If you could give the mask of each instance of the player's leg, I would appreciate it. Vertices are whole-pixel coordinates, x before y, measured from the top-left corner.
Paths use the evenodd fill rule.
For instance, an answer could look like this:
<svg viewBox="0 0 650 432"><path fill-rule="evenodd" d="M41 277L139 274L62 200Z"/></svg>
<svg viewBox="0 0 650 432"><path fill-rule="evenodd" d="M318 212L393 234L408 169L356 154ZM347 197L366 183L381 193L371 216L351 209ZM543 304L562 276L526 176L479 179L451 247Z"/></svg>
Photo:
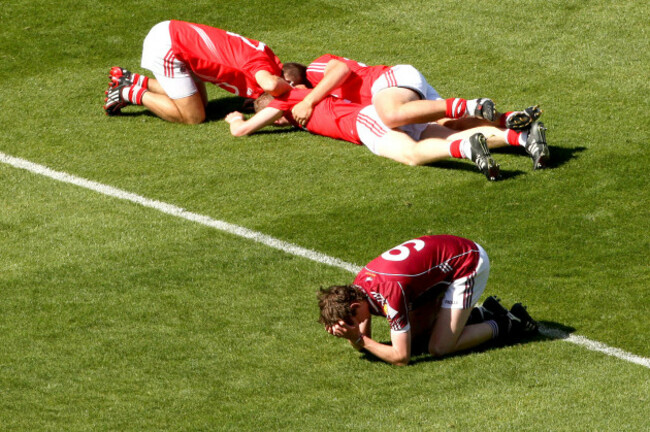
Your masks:
<svg viewBox="0 0 650 432"><path fill-rule="evenodd" d="M487 126L479 128L470 129L465 131L457 131L447 128L436 123L433 123L428 125L420 135L421 138L418 144L422 151L426 151L426 146L431 142L435 140L445 140L448 146L449 156L454 158L471 160L490 182L501 178L499 165L494 160L489 150L488 139L492 134L499 132L496 137L491 137L494 146L500 146L503 134L496 128Z"/></svg>
<svg viewBox="0 0 650 432"><path fill-rule="evenodd" d="M357 131L362 143L373 153L408 165L424 165L452 157L468 159L475 163L479 169L490 180L495 180L499 178L499 168L490 155L484 136L479 133L467 138L452 140L447 138L457 132L439 125L433 124L426 125L423 133L420 127L408 127L404 130L391 130L380 120L375 106L371 105L362 109L357 118ZM411 136L413 133L418 136L425 135L425 139L417 141ZM437 135L431 130L438 130Z"/></svg>
<svg viewBox="0 0 650 432"><path fill-rule="evenodd" d="M423 143L416 141L411 135L420 136L422 128L409 126L404 130L394 130L385 125L380 118L374 105L369 105L361 110L357 118L357 131L361 142L372 152L377 155L388 158L407 165L423 165L445 159L450 157L449 144L444 138L432 138Z"/></svg>
<svg viewBox="0 0 650 432"><path fill-rule="evenodd" d="M466 325L472 309L485 289L489 275L490 266L489 259L483 248L478 245L479 253L479 259L476 270L470 275L452 282L444 295L442 306L432 332L429 344L429 352L435 356L441 356L475 347L493 338L493 330L490 324L485 323Z"/></svg>
<svg viewBox="0 0 650 432"><path fill-rule="evenodd" d="M445 117L446 107L444 100L422 100L419 94L411 89L396 87L390 87L380 91L373 96L373 103L381 119L388 127L393 128L414 123L428 123Z"/></svg>
<svg viewBox="0 0 650 432"><path fill-rule="evenodd" d="M493 336L493 331L490 325L485 323L465 325L472 309L458 309L442 308L439 313L429 343L429 352L433 355L438 357L472 348L491 340Z"/></svg>
<svg viewBox="0 0 650 432"><path fill-rule="evenodd" d="M169 22L165 21L154 26L144 40L141 66L152 71L156 79L149 83L150 91L144 94L140 102L155 114L165 120L188 124L196 124L205 121L205 108L207 97L203 83L194 76L189 68L183 62L176 58L171 46L171 39L169 31Z"/></svg>
<svg viewBox="0 0 650 432"><path fill-rule="evenodd" d="M449 145L445 139L429 139L423 142L416 141L404 132L391 130L376 143L376 154L410 166L423 165L449 158Z"/></svg>
<svg viewBox="0 0 650 432"><path fill-rule="evenodd" d="M426 79L417 69L410 65L398 65L389 69L374 82L371 89L372 97L372 102L375 106L382 121L391 128L417 123L427 123L447 117L458 118L468 116L477 116L494 120L494 105L492 101L486 98L470 100L458 98L443 100L435 89L428 83Z"/></svg>
<svg viewBox="0 0 650 432"><path fill-rule="evenodd" d="M474 125L474 127L463 128L459 130L450 128L458 125L456 120L439 122L445 127L430 127L425 130L422 135L423 138L433 137L438 138L445 138L451 140L465 139L472 136L477 133L481 133L486 137L488 149L491 149L508 146L521 147L526 151L533 161L533 169L542 169L547 166L550 158L550 152L546 140L546 128L542 122L536 121L529 128L522 131L504 128L491 125L483 120L477 119L461 119L460 122L464 122L467 126Z"/></svg>
<svg viewBox="0 0 650 432"><path fill-rule="evenodd" d="M205 110L203 100L200 93L198 92L190 96L178 99L171 99L166 95L149 92L144 94L142 100L142 104L159 117L167 121L188 124L197 124L202 123L205 119Z"/></svg>

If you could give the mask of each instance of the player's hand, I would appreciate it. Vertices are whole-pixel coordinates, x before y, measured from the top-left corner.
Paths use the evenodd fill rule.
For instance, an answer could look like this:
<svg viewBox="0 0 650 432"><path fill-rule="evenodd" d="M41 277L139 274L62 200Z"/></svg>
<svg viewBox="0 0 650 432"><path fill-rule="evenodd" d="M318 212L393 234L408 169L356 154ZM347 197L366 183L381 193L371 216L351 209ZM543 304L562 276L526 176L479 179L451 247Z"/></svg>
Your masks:
<svg viewBox="0 0 650 432"><path fill-rule="evenodd" d="M342 320L341 319L338 323L333 326L332 325L333 335L353 341L358 339L361 333L360 329L357 322L355 320L353 325L351 325Z"/></svg>
<svg viewBox="0 0 650 432"><path fill-rule="evenodd" d="M305 127L308 121L312 114L313 108L308 102L302 101L293 107L292 111L292 115L295 120L301 127Z"/></svg>
<svg viewBox="0 0 650 432"><path fill-rule="evenodd" d="M225 121L230 124L234 121L239 120L244 120L244 118L243 114L237 111L229 113L225 118Z"/></svg>

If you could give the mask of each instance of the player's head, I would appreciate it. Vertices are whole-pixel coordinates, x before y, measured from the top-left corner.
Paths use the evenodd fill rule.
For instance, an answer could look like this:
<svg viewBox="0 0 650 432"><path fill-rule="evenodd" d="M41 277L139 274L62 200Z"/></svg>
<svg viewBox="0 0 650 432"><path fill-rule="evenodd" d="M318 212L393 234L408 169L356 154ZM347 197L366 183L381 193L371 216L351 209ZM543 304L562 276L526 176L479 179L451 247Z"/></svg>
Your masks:
<svg viewBox="0 0 650 432"><path fill-rule="evenodd" d="M312 87L307 79L306 72L307 68L305 65L297 63L290 63L292 62L283 64L282 70L284 79L290 83L294 87L297 85L302 84L310 88Z"/></svg>
<svg viewBox="0 0 650 432"><path fill-rule="evenodd" d="M320 312L319 322L327 326L332 326L342 320L350 324L352 323L352 319L355 315L356 311L353 305L358 304L366 300L365 296L360 289L352 285L346 285L342 286L332 286L328 288L321 288L318 293L318 297Z"/></svg>
<svg viewBox="0 0 650 432"><path fill-rule="evenodd" d="M260 95L256 100L255 98L254 105L253 103L255 113L256 113L267 107L269 104L274 98L273 96L268 93L265 92Z"/></svg>

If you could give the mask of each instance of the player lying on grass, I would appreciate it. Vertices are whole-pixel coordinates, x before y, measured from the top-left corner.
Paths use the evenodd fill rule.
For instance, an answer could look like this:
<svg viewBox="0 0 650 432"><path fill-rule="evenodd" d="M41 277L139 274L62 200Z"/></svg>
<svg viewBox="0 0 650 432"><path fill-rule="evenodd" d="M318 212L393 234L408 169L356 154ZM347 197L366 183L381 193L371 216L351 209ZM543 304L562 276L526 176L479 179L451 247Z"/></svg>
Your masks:
<svg viewBox="0 0 650 432"><path fill-rule="evenodd" d="M320 321L330 334L347 339L356 350L364 349L380 359L395 365L405 365L409 363L413 351L420 351L423 347L432 355L438 357L476 347L491 341L501 344L510 343L537 332L538 326L521 303L515 304L509 312L496 297L488 297L481 307L474 307L485 289L490 269L489 259L484 249L471 240L449 235L421 236L403 243L375 258L360 271L351 285L322 288L318 294ZM372 315L386 317L390 326L391 345L372 340L371 327Z"/></svg>
<svg viewBox="0 0 650 432"><path fill-rule="evenodd" d="M485 120L483 124L519 131L529 131L536 134L544 133L545 129L543 123L535 123L542 111L536 106L520 111L501 113L497 112L493 101L487 98L468 100L457 98L442 99L438 93L418 70L411 65L383 66L370 66L342 57L326 54L316 59L308 67L298 63L288 63L283 66L283 76L294 86L301 84L314 88L302 101L293 107L292 114L297 124L305 126L318 102L328 95L334 95L353 102L368 105L372 104L383 123L390 128L419 124L420 129L424 129L428 123L445 118L464 118L470 116L481 118ZM533 162L534 169L544 168L548 165L549 154L548 147L544 145L527 147Z"/></svg>
<svg viewBox="0 0 650 432"><path fill-rule="evenodd" d="M488 147L496 147L508 145L523 145L528 147L545 143L543 133L530 134L487 126L460 131L451 129L436 123L427 124L423 130L419 125L405 125L393 130L386 126L379 117L373 105L365 106L349 102L333 96L328 96L315 106L313 112L304 129L315 134L365 145L372 153L410 165L425 165L451 157L471 160L490 181L500 178L499 168L490 154ZM232 134L236 136L248 135L270 124L286 124L298 125L292 116L292 108L306 97L311 90L297 88L275 98L265 94L257 99L255 105L257 114L248 120L239 112L230 113L226 118Z"/></svg>
<svg viewBox="0 0 650 432"><path fill-rule="evenodd" d="M130 104L143 105L164 120L189 124L196 124L205 121L207 100L205 82L211 82L236 95L248 98L256 98L265 91L276 96L289 90L290 86L281 76L281 63L270 48L263 43L240 35L204 25L172 20L155 25L144 40L141 66L153 72L154 79L114 66L109 73L110 84L106 94L104 109L107 115L118 115L122 108Z"/></svg>

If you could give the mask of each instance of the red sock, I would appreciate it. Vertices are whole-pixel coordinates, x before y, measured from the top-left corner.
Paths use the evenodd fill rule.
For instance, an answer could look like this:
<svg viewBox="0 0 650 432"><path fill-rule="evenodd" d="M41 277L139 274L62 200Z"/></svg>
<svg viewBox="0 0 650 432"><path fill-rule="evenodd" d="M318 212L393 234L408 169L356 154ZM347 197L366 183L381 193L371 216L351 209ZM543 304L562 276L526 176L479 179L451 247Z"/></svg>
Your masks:
<svg viewBox="0 0 650 432"><path fill-rule="evenodd" d="M147 76L141 75L137 73L133 73L132 76L133 84L148 89L148 82L149 78Z"/></svg>
<svg viewBox="0 0 650 432"><path fill-rule="evenodd" d="M450 144L450 148L449 150L451 157L460 159L464 158L460 150L460 147L462 140L458 139L459 140L452 141Z"/></svg>
<svg viewBox="0 0 650 432"><path fill-rule="evenodd" d="M513 113L513 111L509 111L509 112L504 113L500 116L499 121L499 127L505 128L506 126L506 121L509 115Z"/></svg>
<svg viewBox="0 0 650 432"><path fill-rule="evenodd" d="M522 141L522 134L524 134L524 132L518 132L507 128L506 133L506 141L509 145L514 146L519 146L524 145L522 144L526 142L524 137Z"/></svg>
<svg viewBox="0 0 650 432"><path fill-rule="evenodd" d="M466 100L461 98L447 98L446 101L446 118L460 118L464 116L466 112Z"/></svg>
<svg viewBox="0 0 650 432"><path fill-rule="evenodd" d="M136 85L132 85L122 89L122 97L132 104L138 105L142 105L142 101L143 95L148 91L144 88Z"/></svg>

